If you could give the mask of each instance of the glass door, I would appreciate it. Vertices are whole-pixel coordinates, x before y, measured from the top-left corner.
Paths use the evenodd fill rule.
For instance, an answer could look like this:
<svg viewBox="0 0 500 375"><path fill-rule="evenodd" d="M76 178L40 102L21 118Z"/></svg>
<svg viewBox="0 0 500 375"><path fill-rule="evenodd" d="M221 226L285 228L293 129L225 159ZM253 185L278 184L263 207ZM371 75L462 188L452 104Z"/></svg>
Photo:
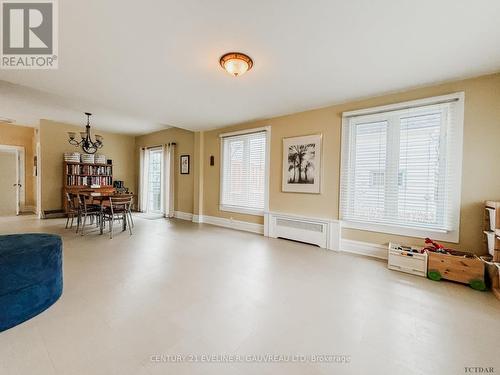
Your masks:
<svg viewBox="0 0 500 375"><path fill-rule="evenodd" d="M154 148L148 150L149 154L148 161L147 192L148 196L147 209L147 213L162 213L163 207L163 148Z"/></svg>

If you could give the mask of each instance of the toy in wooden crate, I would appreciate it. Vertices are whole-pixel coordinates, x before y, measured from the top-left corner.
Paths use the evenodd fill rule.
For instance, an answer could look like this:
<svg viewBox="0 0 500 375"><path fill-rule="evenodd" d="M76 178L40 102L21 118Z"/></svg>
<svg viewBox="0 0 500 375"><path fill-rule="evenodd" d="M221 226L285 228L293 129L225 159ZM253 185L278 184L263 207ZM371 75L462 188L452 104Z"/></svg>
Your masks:
<svg viewBox="0 0 500 375"><path fill-rule="evenodd" d="M389 243L388 256L388 267L389 269L426 277L427 273L427 253L422 253L420 248L412 246L406 246L393 243Z"/></svg>
<svg viewBox="0 0 500 375"><path fill-rule="evenodd" d="M458 282L470 285L473 289L480 290L486 290L486 286L484 276L484 263L474 254L444 248L444 246L435 242L428 238L425 239L426 246L424 249L428 255L428 270L427 274L430 279L437 281L444 279Z"/></svg>

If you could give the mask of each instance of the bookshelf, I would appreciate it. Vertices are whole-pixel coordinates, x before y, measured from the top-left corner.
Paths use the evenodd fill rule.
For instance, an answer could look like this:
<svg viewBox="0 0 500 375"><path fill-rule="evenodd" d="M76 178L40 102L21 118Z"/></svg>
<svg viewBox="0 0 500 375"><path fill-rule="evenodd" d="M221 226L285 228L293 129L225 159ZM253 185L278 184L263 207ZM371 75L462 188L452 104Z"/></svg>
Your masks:
<svg viewBox="0 0 500 375"><path fill-rule="evenodd" d="M90 187L91 185L110 186L112 185L112 172L113 166L105 164L94 164L65 162L65 173L64 171L65 178L64 182L66 187L82 186L86 187Z"/></svg>
<svg viewBox="0 0 500 375"><path fill-rule="evenodd" d="M100 192L104 192L113 191L113 164L104 164L73 162L63 162L63 190L62 199L65 212L67 208L66 193L78 194L82 190Z"/></svg>

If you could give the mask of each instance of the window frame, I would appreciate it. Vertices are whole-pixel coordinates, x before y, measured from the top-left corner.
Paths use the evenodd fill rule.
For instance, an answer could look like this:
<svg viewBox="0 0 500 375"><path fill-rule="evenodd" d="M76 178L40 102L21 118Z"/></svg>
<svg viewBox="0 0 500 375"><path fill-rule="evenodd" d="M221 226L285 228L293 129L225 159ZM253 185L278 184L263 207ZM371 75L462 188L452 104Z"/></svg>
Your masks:
<svg viewBox="0 0 500 375"><path fill-rule="evenodd" d="M342 226L345 228L414 237L420 238L431 237L435 239L455 243L459 241L462 180L463 148L464 114L464 91L450 94L387 105L346 112L342 114L341 166L340 186L339 217L342 221ZM447 157L453 156L456 169L456 184L450 197L445 197L456 219L452 230L445 230L407 225L388 224L379 222L369 222L343 219L344 213L343 203L345 200L342 196L350 189L346 185L349 181L349 172L344 172L349 164L353 147L353 138L350 127L350 118L359 116L384 117L389 122L387 112L409 109L449 102L456 101L456 144L453 150L446 150Z"/></svg>
<svg viewBox="0 0 500 375"><path fill-rule="evenodd" d="M237 213L258 216L264 216L269 210L269 183L270 177L269 173L270 167L270 155L271 133L271 126L264 126L264 127L245 129L245 130L223 133L219 134L220 162L219 175L219 211ZM224 138L235 136L257 133L259 132L265 132L266 136L265 159L264 186L264 208L261 210L242 206L238 206L223 204L224 169L224 148L222 142Z"/></svg>

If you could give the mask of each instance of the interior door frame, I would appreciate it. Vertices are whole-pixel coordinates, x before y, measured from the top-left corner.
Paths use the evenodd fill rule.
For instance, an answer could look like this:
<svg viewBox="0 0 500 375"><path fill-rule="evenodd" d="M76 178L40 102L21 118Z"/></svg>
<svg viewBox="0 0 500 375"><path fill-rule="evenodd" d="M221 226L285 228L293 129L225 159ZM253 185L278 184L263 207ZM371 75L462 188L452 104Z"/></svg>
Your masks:
<svg viewBox="0 0 500 375"><path fill-rule="evenodd" d="M4 145L0 143L0 151L14 152L16 155L16 179L17 183L21 185L16 191L16 216L24 209L25 205L26 192L25 185L25 151L24 147L20 146Z"/></svg>

